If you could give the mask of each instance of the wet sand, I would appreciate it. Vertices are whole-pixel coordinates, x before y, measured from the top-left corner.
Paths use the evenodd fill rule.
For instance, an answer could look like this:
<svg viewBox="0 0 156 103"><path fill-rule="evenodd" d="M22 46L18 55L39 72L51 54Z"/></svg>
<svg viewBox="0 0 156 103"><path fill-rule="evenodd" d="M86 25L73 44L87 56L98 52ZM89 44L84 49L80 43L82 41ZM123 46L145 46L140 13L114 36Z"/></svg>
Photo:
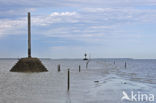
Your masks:
<svg viewBox="0 0 156 103"><path fill-rule="evenodd" d="M156 88L154 84L155 80L151 83L138 80L132 80L138 74L133 73L133 74L128 73L128 71L121 67L117 61L115 66L111 61L96 60L90 61L89 66L86 70L84 61L80 60L42 60L45 65L49 71L42 73L13 73L9 71L13 64L16 63L16 60L0 60L0 101L3 103L9 103L13 102L14 103L130 103L127 101L121 101L122 93L123 91L130 92L131 90L144 92L148 93L152 93L156 95ZM70 68L71 78L70 83L70 90L71 91L67 92L67 69ZM57 64L61 64L61 70L59 73L57 70ZM78 70L80 64L81 66L81 72ZM142 78L141 76L138 77Z"/></svg>

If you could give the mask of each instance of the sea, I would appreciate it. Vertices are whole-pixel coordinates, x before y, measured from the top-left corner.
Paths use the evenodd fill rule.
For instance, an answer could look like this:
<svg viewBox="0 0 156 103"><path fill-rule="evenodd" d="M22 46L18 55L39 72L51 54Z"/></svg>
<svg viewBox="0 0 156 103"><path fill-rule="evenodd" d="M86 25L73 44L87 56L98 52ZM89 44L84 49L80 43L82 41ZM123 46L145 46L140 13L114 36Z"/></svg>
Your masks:
<svg viewBox="0 0 156 103"><path fill-rule="evenodd" d="M140 59L118 58L110 58L90 59L89 61L85 61L81 59L41 59L42 62L48 70L48 72L34 73L24 73L10 72L9 70L14 66L18 59L12 59L6 58L8 59L0 59L0 103L156 103L156 59ZM70 73L69 82L69 91L68 88L68 69ZM60 65L61 70L58 72L58 65Z"/></svg>

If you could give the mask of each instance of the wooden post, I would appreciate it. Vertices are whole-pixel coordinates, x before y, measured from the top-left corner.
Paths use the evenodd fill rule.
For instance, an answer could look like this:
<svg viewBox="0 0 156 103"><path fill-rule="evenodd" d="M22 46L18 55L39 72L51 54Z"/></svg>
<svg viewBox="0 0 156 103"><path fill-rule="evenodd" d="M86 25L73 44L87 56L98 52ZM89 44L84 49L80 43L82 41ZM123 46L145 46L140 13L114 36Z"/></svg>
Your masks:
<svg viewBox="0 0 156 103"><path fill-rule="evenodd" d="M67 89L69 92L70 86L70 69L68 69L68 73L67 84Z"/></svg>
<svg viewBox="0 0 156 103"><path fill-rule="evenodd" d="M87 60L86 63L86 69L88 69L89 60Z"/></svg>
<svg viewBox="0 0 156 103"><path fill-rule="evenodd" d="M31 17L29 16L31 16L29 11L28 13L28 57L31 58Z"/></svg>
<svg viewBox="0 0 156 103"><path fill-rule="evenodd" d="M127 63L125 61L125 70L127 67Z"/></svg>
<svg viewBox="0 0 156 103"><path fill-rule="evenodd" d="M58 66L58 72L60 72L60 63Z"/></svg>
<svg viewBox="0 0 156 103"><path fill-rule="evenodd" d="M81 66L79 64L79 73L81 70Z"/></svg>
<svg viewBox="0 0 156 103"><path fill-rule="evenodd" d="M114 66L115 64L115 59L114 61Z"/></svg>

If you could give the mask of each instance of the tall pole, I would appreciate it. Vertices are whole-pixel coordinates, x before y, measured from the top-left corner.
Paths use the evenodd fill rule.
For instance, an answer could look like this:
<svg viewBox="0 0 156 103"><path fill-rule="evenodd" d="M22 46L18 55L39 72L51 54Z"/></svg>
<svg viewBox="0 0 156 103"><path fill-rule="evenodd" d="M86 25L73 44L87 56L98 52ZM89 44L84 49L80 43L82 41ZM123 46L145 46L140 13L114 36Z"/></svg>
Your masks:
<svg viewBox="0 0 156 103"><path fill-rule="evenodd" d="M31 58L31 20L30 16L31 16L29 11L28 13L28 57Z"/></svg>

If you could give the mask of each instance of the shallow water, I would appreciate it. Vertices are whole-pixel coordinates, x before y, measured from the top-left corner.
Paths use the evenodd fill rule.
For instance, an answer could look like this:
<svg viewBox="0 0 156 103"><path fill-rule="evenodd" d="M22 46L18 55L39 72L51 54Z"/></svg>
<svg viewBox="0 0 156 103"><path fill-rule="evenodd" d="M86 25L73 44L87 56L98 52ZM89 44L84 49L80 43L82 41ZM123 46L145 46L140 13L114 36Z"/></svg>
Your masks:
<svg viewBox="0 0 156 103"><path fill-rule="evenodd" d="M114 64L114 59L94 59L89 62L88 68L86 68L86 62L78 59L71 59L73 60L68 59L60 60L41 60L46 67L50 71L42 73L20 73L8 72L11 68L18 60L0 60L0 103L129 103L129 101L121 101L122 94L123 90L130 94L131 91L145 93L150 93L156 95L156 76L155 78L156 72L156 60L145 60L123 59L116 59ZM71 79L70 82L70 90L71 91L67 92L67 69L70 68ZM57 72L57 66L59 63L61 66L61 72ZM81 71L80 73L77 66L81 65ZM124 66L125 60L127 64L127 67ZM140 103L149 103L144 101ZM156 99L155 101L152 103L156 103Z"/></svg>

